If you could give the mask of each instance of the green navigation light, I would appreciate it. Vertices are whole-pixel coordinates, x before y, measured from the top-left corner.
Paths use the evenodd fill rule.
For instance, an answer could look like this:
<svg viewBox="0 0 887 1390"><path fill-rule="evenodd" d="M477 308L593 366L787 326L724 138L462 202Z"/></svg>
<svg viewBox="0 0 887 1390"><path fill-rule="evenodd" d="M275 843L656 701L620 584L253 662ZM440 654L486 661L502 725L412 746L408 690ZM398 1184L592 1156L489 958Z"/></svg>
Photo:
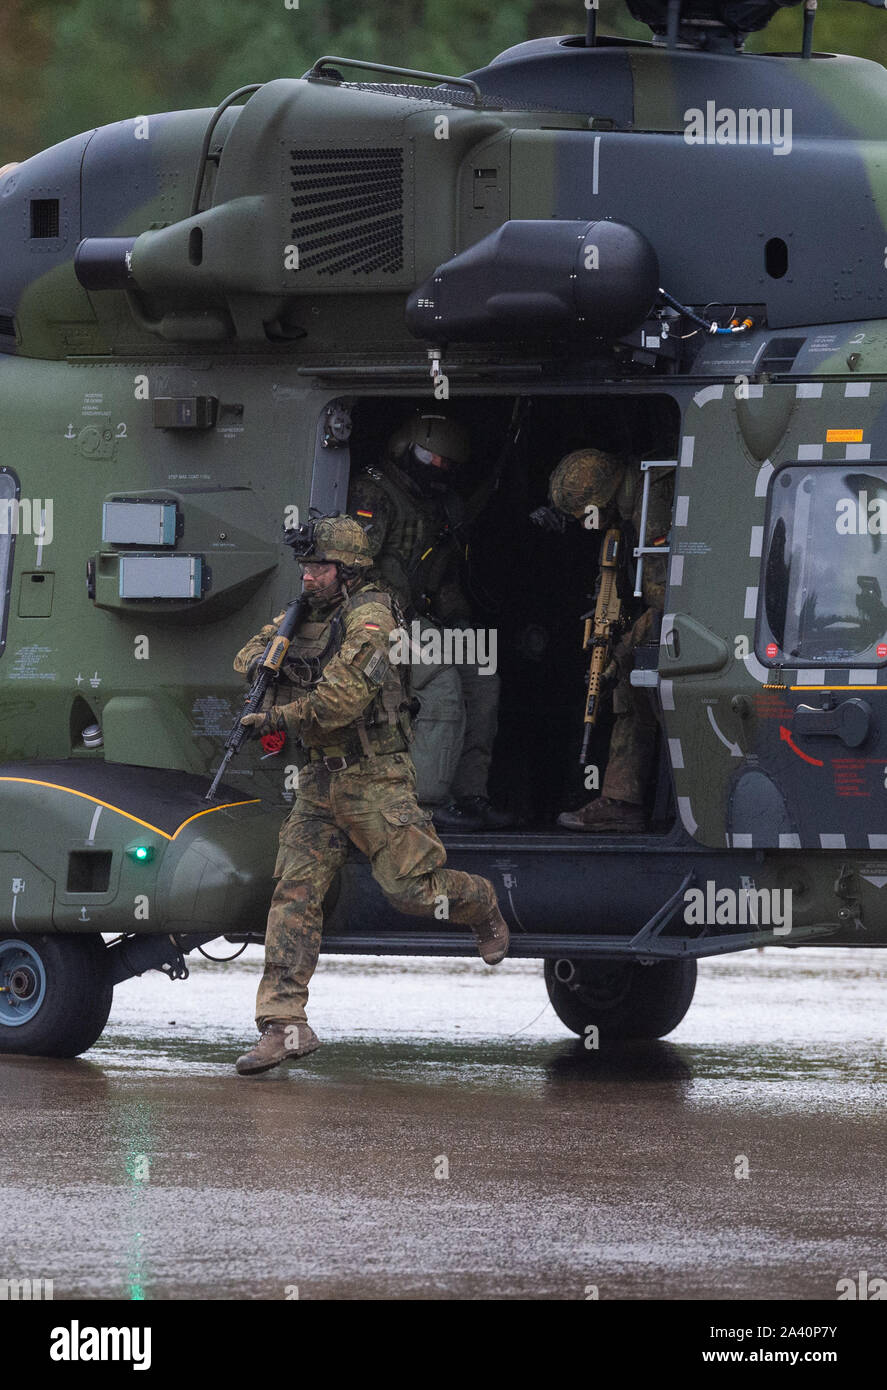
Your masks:
<svg viewBox="0 0 887 1390"><path fill-rule="evenodd" d="M141 844L128 846L126 852L130 858L137 862L149 862L153 860L155 851L153 845Z"/></svg>

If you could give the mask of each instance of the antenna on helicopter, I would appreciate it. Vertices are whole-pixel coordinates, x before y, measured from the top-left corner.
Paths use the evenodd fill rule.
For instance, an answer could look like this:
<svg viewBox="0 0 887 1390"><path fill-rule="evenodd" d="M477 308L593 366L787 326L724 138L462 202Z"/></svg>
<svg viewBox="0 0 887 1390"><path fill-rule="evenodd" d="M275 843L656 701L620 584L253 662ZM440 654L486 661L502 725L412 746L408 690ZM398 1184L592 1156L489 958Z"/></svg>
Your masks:
<svg viewBox="0 0 887 1390"><path fill-rule="evenodd" d="M599 0L585 0L586 16L586 23L585 46L590 48L596 46L596 23Z"/></svg>
<svg viewBox="0 0 887 1390"><path fill-rule="evenodd" d="M668 0L667 19L667 48L674 48L678 45L681 7L681 0Z"/></svg>
<svg viewBox="0 0 887 1390"><path fill-rule="evenodd" d="M803 59L810 59L812 54L813 34L817 8L817 0L805 0L804 9L803 26L802 49L801 55Z"/></svg>

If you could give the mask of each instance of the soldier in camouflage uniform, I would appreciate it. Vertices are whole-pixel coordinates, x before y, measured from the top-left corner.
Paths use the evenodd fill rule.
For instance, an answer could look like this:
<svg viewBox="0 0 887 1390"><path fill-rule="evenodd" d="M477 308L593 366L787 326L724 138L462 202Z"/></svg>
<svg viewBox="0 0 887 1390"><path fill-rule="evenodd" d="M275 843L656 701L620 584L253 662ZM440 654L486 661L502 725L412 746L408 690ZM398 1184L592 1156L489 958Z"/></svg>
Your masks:
<svg viewBox="0 0 887 1390"><path fill-rule="evenodd" d="M575 812L563 812L557 819L562 827L590 832L636 831L645 829L644 802L649 773L655 756L658 720L647 691L629 683L635 647L658 638L658 617L663 612L666 583L666 560L647 556L643 568L643 598L647 607L615 646L604 678L614 682L613 707L616 715L601 796ZM568 515L586 521L596 507L600 526L629 523L633 537L639 537L644 475L635 461L591 449L573 451L561 461L550 478L549 498L554 512L542 507L532 517L538 524L558 527ZM632 540L632 544L665 544L671 523L674 471L656 469L652 473L645 540Z"/></svg>
<svg viewBox="0 0 887 1390"><path fill-rule="evenodd" d="M392 907L409 915L430 916L445 903L447 920L472 928L481 955L488 964L499 963L508 949L508 928L500 913L492 883L482 877L446 868L446 853L426 813L416 803L414 769L408 752L409 714L401 668L389 662L389 635L400 623L390 593L367 581L371 558L363 529L350 516L323 517L291 534L296 556L304 565L304 589L311 597L309 616L297 629L283 667L292 699L242 719L261 735L284 732L297 743L294 759L300 768L297 799L281 831L274 892L267 924L264 974L256 1000L260 1042L236 1062L239 1074L253 1074L314 1051L321 1044L305 1019L308 987L320 951L323 900L352 843L368 857L375 878ZM248 676L276 631L276 623L266 627L237 654L235 670Z"/></svg>
<svg viewBox="0 0 887 1390"><path fill-rule="evenodd" d="M347 509L364 526L378 572L400 601L408 620L418 618L442 627L465 629L475 626L470 617L471 606L461 583L462 544L459 533L466 522L466 504L452 485L453 472L471 458L468 436L460 426L444 415L425 413L410 417L389 440L386 460L381 468L368 468L352 482ZM497 728L500 684L498 674L481 674L477 666L464 663L458 666L466 715L465 736L451 791L452 803L434 814L441 827L472 831L513 825L513 817L491 806L486 789Z"/></svg>

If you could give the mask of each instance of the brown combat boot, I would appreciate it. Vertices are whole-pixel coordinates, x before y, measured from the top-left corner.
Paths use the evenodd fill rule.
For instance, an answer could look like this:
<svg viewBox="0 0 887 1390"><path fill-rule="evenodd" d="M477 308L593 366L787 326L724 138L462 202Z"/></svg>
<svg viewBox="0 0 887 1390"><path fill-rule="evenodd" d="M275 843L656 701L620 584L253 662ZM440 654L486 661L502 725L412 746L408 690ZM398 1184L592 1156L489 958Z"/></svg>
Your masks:
<svg viewBox="0 0 887 1390"><path fill-rule="evenodd" d="M643 808L637 805L601 796L578 810L559 814L557 824L563 828L590 833L623 833L642 832L646 829Z"/></svg>
<svg viewBox="0 0 887 1390"><path fill-rule="evenodd" d="M252 1049L236 1060L236 1071L242 1075L257 1074L271 1069L286 1060L294 1060L306 1056L320 1047L321 1043L307 1022L287 1023L270 1023L263 1028L259 1041Z"/></svg>
<svg viewBox="0 0 887 1390"><path fill-rule="evenodd" d="M510 937L509 928L496 904L491 910L487 918L481 923L472 926L479 953L487 965L495 965L504 958L509 948Z"/></svg>

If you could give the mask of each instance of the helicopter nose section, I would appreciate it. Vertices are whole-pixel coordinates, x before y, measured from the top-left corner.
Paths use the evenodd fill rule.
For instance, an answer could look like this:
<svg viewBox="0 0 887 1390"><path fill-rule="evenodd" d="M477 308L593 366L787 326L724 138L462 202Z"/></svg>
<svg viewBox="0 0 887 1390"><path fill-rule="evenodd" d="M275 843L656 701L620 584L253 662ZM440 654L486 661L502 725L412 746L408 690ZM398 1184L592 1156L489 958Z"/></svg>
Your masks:
<svg viewBox="0 0 887 1390"><path fill-rule="evenodd" d="M172 770L81 760L0 765L0 869L7 869L13 891L7 917L13 927L81 932L162 933L208 931L218 935L241 926L263 926L271 894L279 827L287 809L222 785L216 804L206 804L207 779Z"/></svg>
<svg viewBox="0 0 887 1390"><path fill-rule="evenodd" d="M259 803L234 807L222 815L213 815L197 821L193 833L166 846L156 888L163 930L176 933L214 931L220 936L232 930L263 929L273 887L273 872L278 846L278 830L282 815L281 809Z"/></svg>

